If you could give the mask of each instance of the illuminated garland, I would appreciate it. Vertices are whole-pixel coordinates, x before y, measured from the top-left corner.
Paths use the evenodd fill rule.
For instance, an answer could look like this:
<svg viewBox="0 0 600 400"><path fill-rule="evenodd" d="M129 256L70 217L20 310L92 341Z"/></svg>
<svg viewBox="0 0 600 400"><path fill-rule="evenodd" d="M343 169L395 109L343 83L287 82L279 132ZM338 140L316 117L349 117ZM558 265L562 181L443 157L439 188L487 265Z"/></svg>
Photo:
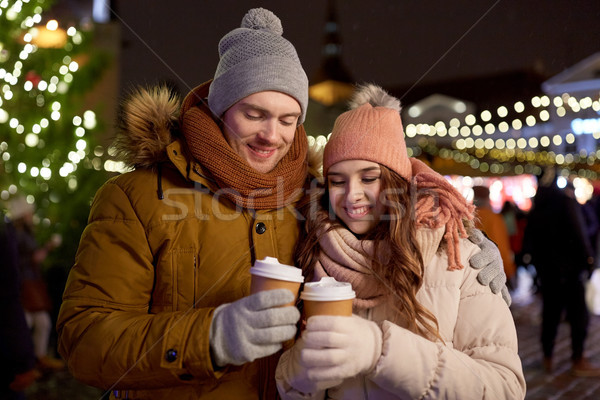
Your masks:
<svg viewBox="0 0 600 400"><path fill-rule="evenodd" d="M596 161L600 158L600 150L589 154L583 150L578 153L566 153L562 154L540 149L546 148L551 144L558 146L564 142L574 144L576 136L571 132L563 136L559 134L504 139L488 137L495 133L508 133L511 129L516 132L529 128L533 129L538 124L547 124L550 119L550 98L546 96L536 96L531 99L532 106L539 110L537 117L533 115L501 121L496 125L489 122L494 115L488 110L480 112L480 119L483 123L477 124L477 118L472 114L465 116L463 125L457 118L452 119L447 127L444 122L440 121L433 125L421 124L409 124L406 128L406 139L417 138L417 145L410 148L415 156L422 151L428 154L466 164L482 173L500 175L529 173L538 174L543 167L555 166L576 175L590 179L597 179L600 171ZM586 97L579 100L567 93L553 98L557 118L564 118L569 112L577 113L588 108L600 113L600 100ZM452 150L438 145L436 138L447 137L452 138ZM497 117L504 118L508 117L508 107L502 106L496 110ZM519 101L514 104L514 111L518 114L523 113L525 109L524 103ZM591 133L596 140L600 138L600 129ZM596 130L598 125L592 125Z"/></svg>
<svg viewBox="0 0 600 400"><path fill-rule="evenodd" d="M558 146L563 143L574 144L576 136L572 132L567 134L563 138L560 134L513 138L493 138L489 135L531 128L536 128L536 124L549 124L550 116L550 98L546 96L536 96L531 99L532 106L539 110L537 116L531 115L502 121L509 116L509 109L505 106L498 107L495 114L486 109L479 114L479 124L474 114L465 115L463 123L457 118L452 118L447 126L442 120L434 124L407 124L405 131L409 155L416 157L426 154L466 165L479 173L497 175L539 174L544 167L559 167L565 173L589 179L598 179L600 172L600 150L588 154L583 150L577 153L556 153L538 148L546 148L552 144ZM564 118L569 112L576 113L588 109L600 113L600 101L587 97L578 100L567 93L553 98L557 118ZM519 100L513 107L515 113L520 114L525 111L525 104ZM326 136L320 136L310 141L323 147L327 140ZM596 130L591 133L596 140L600 139L600 123L591 125ZM450 146L438 146L438 139L451 141ZM502 119L495 125L490 122L494 116Z"/></svg>

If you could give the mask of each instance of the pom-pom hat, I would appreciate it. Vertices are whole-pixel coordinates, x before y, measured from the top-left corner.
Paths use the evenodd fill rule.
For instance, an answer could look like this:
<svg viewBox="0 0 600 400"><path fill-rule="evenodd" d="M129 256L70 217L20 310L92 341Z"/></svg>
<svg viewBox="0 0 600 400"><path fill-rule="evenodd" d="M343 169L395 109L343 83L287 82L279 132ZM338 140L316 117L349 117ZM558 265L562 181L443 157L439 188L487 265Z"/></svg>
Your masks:
<svg viewBox="0 0 600 400"><path fill-rule="evenodd" d="M448 270L462 269L460 253L460 239L468 236L463 220L473 220L474 205L467 203L465 198L442 176L417 159L408 157L400 115L400 102L377 86L369 84L358 88L350 104L351 110L340 115L336 121L330 138L324 150L323 161L324 176L332 165L341 161L359 159L375 162L387 167L409 181L416 189L415 221L418 235L424 238L428 235L422 228L434 229L445 227L444 238L447 244Z"/></svg>
<svg viewBox="0 0 600 400"><path fill-rule="evenodd" d="M336 120L329 140L324 150L323 161L323 172L325 176L331 166L338 162L353 159L358 159L376 162L389 168L408 180L412 179L411 164L408 157L400 113L400 104L399 100L389 95L381 88L375 85L369 84L357 88L350 105L352 109L340 115Z"/></svg>
<svg viewBox="0 0 600 400"><path fill-rule="evenodd" d="M283 31L280 19L270 11L262 8L255 8L248 11L242 20L241 27L233 30L224 36L218 44L220 60L209 90L208 101L209 108L217 117L221 117L226 110L241 99L257 92L273 90L288 94L297 100L301 108L301 115L298 120L298 124L304 123L308 102L308 79L293 45L282 36Z"/></svg>

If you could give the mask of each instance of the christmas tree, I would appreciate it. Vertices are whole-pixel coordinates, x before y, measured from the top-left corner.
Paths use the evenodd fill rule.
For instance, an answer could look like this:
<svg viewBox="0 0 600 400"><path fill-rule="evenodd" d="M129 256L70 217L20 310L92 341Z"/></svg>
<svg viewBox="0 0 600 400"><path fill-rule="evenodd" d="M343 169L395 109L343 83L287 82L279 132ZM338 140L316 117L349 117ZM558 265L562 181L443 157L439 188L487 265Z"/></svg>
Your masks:
<svg viewBox="0 0 600 400"><path fill-rule="evenodd" d="M84 95L89 92L109 61L109 56L92 48L93 26L62 26L60 21L43 17L51 9L52 0L0 0L0 201L5 208L14 199L22 195L35 208L38 239L42 244L54 233L62 235L62 244L52 255L53 259L68 268L72 263L81 233L85 225L92 197L97 189L107 178L104 164L107 159L106 151L100 144L99 136L103 126L93 110L83 109Z"/></svg>

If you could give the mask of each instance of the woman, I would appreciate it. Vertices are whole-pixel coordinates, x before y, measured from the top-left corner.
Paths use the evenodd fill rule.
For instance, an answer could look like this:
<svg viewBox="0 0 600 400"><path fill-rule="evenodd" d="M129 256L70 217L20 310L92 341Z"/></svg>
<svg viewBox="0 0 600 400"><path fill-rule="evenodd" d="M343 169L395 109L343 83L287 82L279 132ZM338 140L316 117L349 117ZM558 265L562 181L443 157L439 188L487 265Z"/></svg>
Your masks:
<svg viewBox="0 0 600 400"><path fill-rule="evenodd" d="M314 316L308 320L300 338L279 360L276 376L278 389L283 399L346 399L367 398L386 399L443 398L471 399L494 398L519 399L525 396L525 383L517 348L516 330L509 308L500 295L477 283L476 270L464 267L479 249L467 239L473 225L473 208L446 180L419 161L408 157L404 143L399 101L372 84L359 88L350 110L337 119L330 139L324 151L325 194L307 200L304 214L307 218L305 233L297 250L297 260L311 281L327 276L351 283L356 294L352 317Z"/></svg>

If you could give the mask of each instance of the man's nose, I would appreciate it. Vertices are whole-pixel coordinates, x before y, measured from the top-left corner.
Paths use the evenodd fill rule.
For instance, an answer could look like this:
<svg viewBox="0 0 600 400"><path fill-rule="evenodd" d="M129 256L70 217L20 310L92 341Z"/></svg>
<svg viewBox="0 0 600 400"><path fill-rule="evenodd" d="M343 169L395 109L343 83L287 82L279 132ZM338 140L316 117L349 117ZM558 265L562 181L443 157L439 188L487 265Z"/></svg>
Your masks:
<svg viewBox="0 0 600 400"><path fill-rule="evenodd" d="M277 132L277 121L270 119L268 119L261 125L261 129L258 136L262 139L269 142L276 142Z"/></svg>

